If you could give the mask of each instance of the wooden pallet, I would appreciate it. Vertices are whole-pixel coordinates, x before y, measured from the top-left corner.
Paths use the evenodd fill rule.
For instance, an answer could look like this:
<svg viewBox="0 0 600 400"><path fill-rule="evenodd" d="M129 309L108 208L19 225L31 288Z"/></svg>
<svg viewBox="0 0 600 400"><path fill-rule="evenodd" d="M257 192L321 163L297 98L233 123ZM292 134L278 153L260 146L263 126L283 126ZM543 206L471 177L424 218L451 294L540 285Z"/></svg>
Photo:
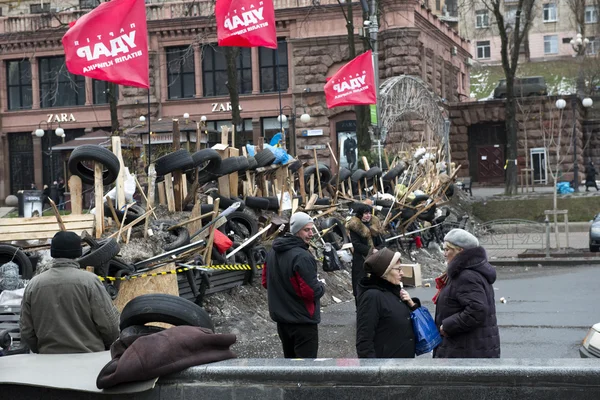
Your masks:
<svg viewBox="0 0 600 400"><path fill-rule="evenodd" d="M225 270L205 270L208 280L206 289L203 295L206 295L223 291L245 284L248 280L248 276L251 272L247 270L237 270L233 271ZM185 274L177 274L177 281L179 288L179 296L191 301L197 301L190 286L189 280ZM199 290L201 287L203 278L200 274L196 274L195 279L196 285Z"/></svg>
<svg viewBox="0 0 600 400"><path fill-rule="evenodd" d="M0 330L8 330L9 334L12 338L13 342L12 348L16 348L20 347L20 343L21 339L19 323L21 306L0 306Z"/></svg>
<svg viewBox="0 0 600 400"><path fill-rule="evenodd" d="M48 216L46 217L16 218L4 218L0 219L0 242L18 241L27 240L41 240L50 239L61 229L55 216ZM72 231L81 236L83 231L88 231L91 235L95 227L94 214L84 214L82 215L65 215L61 217L67 231Z"/></svg>

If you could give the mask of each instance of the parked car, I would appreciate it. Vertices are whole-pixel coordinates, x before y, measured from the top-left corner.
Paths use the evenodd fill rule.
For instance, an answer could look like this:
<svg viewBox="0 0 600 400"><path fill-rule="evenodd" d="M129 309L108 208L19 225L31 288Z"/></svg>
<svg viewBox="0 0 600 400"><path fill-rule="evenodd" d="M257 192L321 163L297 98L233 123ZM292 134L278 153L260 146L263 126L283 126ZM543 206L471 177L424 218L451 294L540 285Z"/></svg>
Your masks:
<svg viewBox="0 0 600 400"><path fill-rule="evenodd" d="M544 77L540 76L533 76L531 77L527 77L515 78L514 87L515 96L519 97L540 96L547 95L547 86ZM506 84L506 79L500 79L498 84L494 91L494 98L499 99L506 98L506 93L507 89Z"/></svg>
<svg viewBox="0 0 600 400"><path fill-rule="evenodd" d="M600 358L600 323L596 323L591 327L583 341L582 345L579 350L581 358Z"/></svg>
<svg viewBox="0 0 600 400"><path fill-rule="evenodd" d="M598 252L600 249L600 214L597 214L594 218L590 227L589 234L589 248L591 252Z"/></svg>

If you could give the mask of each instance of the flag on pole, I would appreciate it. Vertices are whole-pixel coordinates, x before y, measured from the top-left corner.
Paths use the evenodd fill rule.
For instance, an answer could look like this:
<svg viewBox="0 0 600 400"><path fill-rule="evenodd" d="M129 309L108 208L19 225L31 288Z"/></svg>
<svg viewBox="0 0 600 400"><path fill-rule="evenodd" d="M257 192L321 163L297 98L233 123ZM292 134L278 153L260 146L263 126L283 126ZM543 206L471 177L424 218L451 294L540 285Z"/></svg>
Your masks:
<svg viewBox="0 0 600 400"><path fill-rule="evenodd" d="M86 14L70 25L69 29L62 38L67 69L73 74L87 76L95 79L112 82L117 84L145 88L149 88L149 61L146 16L145 4L144 0L114 0L100 4L97 8Z"/></svg>
<svg viewBox="0 0 600 400"><path fill-rule="evenodd" d="M277 49L277 38L273 0L217 0L215 10L217 25L218 46L257 47L261 46L273 49Z"/></svg>
<svg viewBox="0 0 600 400"><path fill-rule="evenodd" d="M324 87L326 99L327 107L331 108L339 106L356 105L365 105L376 104L376 92L372 56L372 51L369 50L355 58L340 68L338 72L328 79Z"/></svg>

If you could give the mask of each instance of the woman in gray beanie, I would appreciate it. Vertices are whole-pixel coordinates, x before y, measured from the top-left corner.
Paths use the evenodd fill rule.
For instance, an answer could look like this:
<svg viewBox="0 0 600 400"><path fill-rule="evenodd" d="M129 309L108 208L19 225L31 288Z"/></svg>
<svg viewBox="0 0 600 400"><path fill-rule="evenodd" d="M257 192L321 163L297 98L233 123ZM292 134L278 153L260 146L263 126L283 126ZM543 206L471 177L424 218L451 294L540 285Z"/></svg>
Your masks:
<svg viewBox="0 0 600 400"><path fill-rule="evenodd" d="M436 280L438 291L433 300L436 305L435 321L440 330L443 341L434 351L434 358L500 358L500 341L495 308L493 283L496 279L496 269L489 264L485 250L480 246L477 238L463 229L453 229L444 237L444 253L447 263L447 272Z"/></svg>

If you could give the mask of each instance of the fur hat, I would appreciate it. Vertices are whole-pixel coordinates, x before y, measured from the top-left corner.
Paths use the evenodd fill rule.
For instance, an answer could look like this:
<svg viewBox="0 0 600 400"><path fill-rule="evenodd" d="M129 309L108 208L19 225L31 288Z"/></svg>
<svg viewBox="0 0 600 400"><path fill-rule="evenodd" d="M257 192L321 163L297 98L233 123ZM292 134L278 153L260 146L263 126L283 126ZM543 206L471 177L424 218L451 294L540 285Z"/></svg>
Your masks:
<svg viewBox="0 0 600 400"><path fill-rule="evenodd" d="M81 257L82 253L81 238L76 233L68 231L60 231L53 236L51 243L51 258L62 258L75 259Z"/></svg>
<svg viewBox="0 0 600 400"><path fill-rule="evenodd" d="M295 235L303 228L308 224L313 222L313 219L307 214L302 212L298 212L293 214L290 220L290 232Z"/></svg>
<svg viewBox="0 0 600 400"><path fill-rule="evenodd" d="M453 229L447 233L443 240L463 249L468 249L472 248L479 247L479 242L477 238L473 235L465 230L461 229Z"/></svg>
<svg viewBox="0 0 600 400"><path fill-rule="evenodd" d="M401 256L399 252L395 252L387 248L384 248L371 255L365 260L364 265L365 272L369 273L378 277L384 276L388 271L388 270L401 261Z"/></svg>
<svg viewBox="0 0 600 400"><path fill-rule="evenodd" d="M373 211L372 210L368 205L361 203L354 203L352 207L353 210L355 215L360 219L362 218L365 213L369 213Z"/></svg>

